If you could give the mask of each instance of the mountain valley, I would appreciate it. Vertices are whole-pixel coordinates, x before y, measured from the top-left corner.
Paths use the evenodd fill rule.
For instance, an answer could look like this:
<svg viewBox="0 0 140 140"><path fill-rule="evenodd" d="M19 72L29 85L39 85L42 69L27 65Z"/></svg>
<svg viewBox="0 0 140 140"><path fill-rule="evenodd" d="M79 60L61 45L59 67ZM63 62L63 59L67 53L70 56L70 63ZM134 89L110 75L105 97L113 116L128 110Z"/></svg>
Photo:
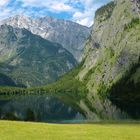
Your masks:
<svg viewBox="0 0 140 140"><path fill-rule="evenodd" d="M1 105L6 98L10 99L4 106L14 118L19 110L14 110L16 107L9 109L9 102L16 100L17 97L39 96L37 95L56 98L61 102L61 107L66 105L70 106L74 111L74 117L77 113L81 115L78 119L82 119L98 121L103 120L117 120L136 119L140 119L140 43L140 14L139 12L140 2L136 0L129 1L127 0L116 0L118 1L113 1L102 7L96 11L94 22L91 33L89 37L84 37L84 40L86 40L83 54L80 54L82 57L82 61L77 65L76 58L79 62L79 55L73 53L70 49L57 43L53 43L44 39L45 37L39 37L40 33L36 33L30 30L34 28L25 27L28 29L20 29L26 25L17 28L7 25L2 25L0 29L1 54L0 58L1 66L0 72L15 80L13 81L30 88L2 87L0 89L0 97L2 98ZM46 76L53 75L53 80ZM1 37L5 34L7 41ZM39 82L40 80L47 84L46 85ZM78 35L83 35L82 33L78 33ZM14 26L18 26L14 22ZM85 41L82 39L80 43ZM10 119L8 115L6 119ZM64 40L69 44L69 41ZM88 32L82 31L86 34ZM14 35L17 33L18 37ZM17 48L12 46L19 46ZM65 112L69 114L68 110ZM1 50L4 48L6 51ZM50 67L47 66L48 62ZM14 42L11 46L11 42ZM20 82L17 82L18 78ZM34 113L36 112L33 108ZM35 86L40 85L42 86Z"/></svg>

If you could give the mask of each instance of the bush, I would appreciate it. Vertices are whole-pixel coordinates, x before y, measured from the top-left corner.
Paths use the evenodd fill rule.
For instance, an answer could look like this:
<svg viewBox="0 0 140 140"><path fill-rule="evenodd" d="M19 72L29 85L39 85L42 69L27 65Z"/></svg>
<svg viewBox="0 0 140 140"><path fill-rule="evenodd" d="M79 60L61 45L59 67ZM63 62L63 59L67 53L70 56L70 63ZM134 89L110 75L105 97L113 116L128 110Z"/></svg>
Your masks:
<svg viewBox="0 0 140 140"><path fill-rule="evenodd" d="M140 19L138 18L133 18L131 21L131 22L124 26L124 30L128 30L132 28L133 28L139 24L140 24Z"/></svg>

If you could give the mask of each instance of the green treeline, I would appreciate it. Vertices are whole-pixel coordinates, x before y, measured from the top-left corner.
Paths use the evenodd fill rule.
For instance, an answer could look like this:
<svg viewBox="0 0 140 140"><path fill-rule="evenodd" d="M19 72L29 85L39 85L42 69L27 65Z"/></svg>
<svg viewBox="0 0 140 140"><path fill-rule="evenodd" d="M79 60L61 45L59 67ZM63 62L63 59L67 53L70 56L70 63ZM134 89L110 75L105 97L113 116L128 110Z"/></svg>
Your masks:
<svg viewBox="0 0 140 140"><path fill-rule="evenodd" d="M35 87L30 88L26 88L8 87L0 87L0 96L7 96L24 95L34 95L45 94L51 96L55 96L62 99L63 99L64 97L65 101L69 101L68 100L73 102L78 101L81 99L85 98L88 92L88 91L84 83L79 81L80 80L76 79L76 76L81 68L82 64L81 62L81 64L71 71L63 76L57 81L49 85L45 86Z"/></svg>

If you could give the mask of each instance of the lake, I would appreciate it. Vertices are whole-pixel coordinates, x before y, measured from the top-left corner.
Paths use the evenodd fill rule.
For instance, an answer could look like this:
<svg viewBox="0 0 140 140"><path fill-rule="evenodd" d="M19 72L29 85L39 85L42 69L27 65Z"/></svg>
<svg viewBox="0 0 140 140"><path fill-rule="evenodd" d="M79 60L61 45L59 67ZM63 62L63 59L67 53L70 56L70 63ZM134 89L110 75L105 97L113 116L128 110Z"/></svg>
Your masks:
<svg viewBox="0 0 140 140"><path fill-rule="evenodd" d="M0 98L0 119L13 120L33 121L42 122L72 122L79 121L77 122L84 120L84 116L76 109L75 109L67 104L63 103L61 100L54 97L42 95L38 96L37 95L31 96L31 95L29 96L25 95L27 96L22 96L6 98Z"/></svg>

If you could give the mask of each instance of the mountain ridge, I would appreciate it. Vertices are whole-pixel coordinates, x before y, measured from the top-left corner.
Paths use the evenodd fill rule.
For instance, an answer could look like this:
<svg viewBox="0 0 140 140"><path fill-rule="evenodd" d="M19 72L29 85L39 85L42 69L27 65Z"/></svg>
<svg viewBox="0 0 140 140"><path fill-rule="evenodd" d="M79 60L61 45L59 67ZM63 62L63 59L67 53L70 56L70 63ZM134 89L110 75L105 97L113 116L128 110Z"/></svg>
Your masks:
<svg viewBox="0 0 140 140"><path fill-rule="evenodd" d="M5 24L13 26L13 27L24 28L30 31L34 34L39 35L43 38L53 42L56 42L60 44L70 52L71 52L78 61L82 60L81 59L82 52L84 47L84 43L88 37L90 32L90 30L88 27L84 26L81 25L68 20L57 19L55 18L49 17L33 18L22 15L16 15L14 16L0 21L0 25Z"/></svg>
<svg viewBox="0 0 140 140"><path fill-rule="evenodd" d="M65 102L75 108L78 108L80 113L82 113L87 120L92 120L96 121L103 120L113 120L136 119L140 119L140 53L140 15L135 4L137 3L139 8L140 4L140 1L117 0L106 5L97 10L94 25L91 34L86 43L86 46L84 51L83 60L77 67L68 73L63 76L58 80L52 84L35 88L26 89L22 89L18 94L22 96L21 92L22 93L27 94L44 94L51 96L56 97L65 103ZM11 95L15 91L9 91L8 94ZM4 93L1 91L2 95Z"/></svg>
<svg viewBox="0 0 140 140"><path fill-rule="evenodd" d="M28 86L32 86L49 83L53 81L76 65L77 63L73 56L65 49L59 44L57 43L53 43L44 39L37 35L32 34L31 32L25 29L13 28L12 26L6 25L1 25L0 28L0 47L1 51L0 52L1 54L0 59L1 65L0 70L4 73L10 77L16 82Z"/></svg>

